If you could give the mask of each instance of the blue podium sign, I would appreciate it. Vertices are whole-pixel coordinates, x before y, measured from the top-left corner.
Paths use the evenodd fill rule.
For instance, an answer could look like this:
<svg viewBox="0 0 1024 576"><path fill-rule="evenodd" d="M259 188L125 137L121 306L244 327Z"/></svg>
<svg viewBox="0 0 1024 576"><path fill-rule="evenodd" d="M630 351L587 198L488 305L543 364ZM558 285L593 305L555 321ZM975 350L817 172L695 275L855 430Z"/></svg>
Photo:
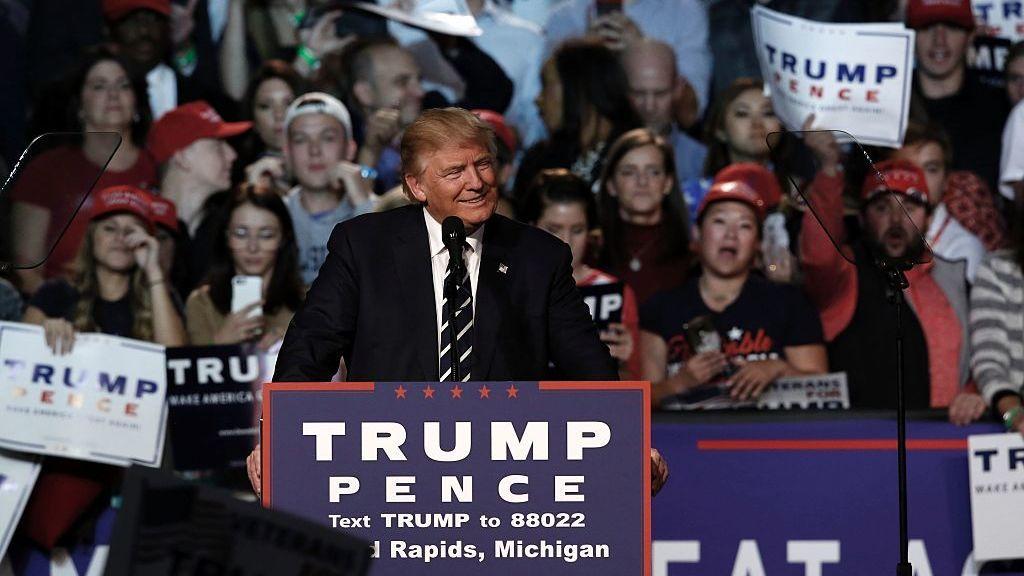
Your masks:
<svg viewBox="0 0 1024 576"><path fill-rule="evenodd" d="M262 448L264 505L304 517L373 542L373 576L443 574L447 576L490 574L650 574L650 497L649 384L637 382L498 382L453 384L435 383L393 383L269 384L265 386Z"/></svg>

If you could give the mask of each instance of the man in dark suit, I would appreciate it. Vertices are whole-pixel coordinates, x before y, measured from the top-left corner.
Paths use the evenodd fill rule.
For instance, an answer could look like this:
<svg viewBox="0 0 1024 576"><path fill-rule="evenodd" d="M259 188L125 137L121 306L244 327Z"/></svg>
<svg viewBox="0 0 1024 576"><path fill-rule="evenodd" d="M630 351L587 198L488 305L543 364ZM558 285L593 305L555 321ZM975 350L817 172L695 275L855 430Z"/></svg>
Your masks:
<svg viewBox="0 0 1024 576"><path fill-rule="evenodd" d="M287 382L326 381L336 372L340 358L344 358L350 381L446 381L459 374L458 380L541 380L552 362L570 378L581 380L618 380L617 368L604 345L572 278L570 248L549 234L495 214L497 198L494 136L491 127L466 110L452 108L426 111L404 133L401 146L403 188L418 204L382 213L365 215L337 225L328 244L329 253L285 337L273 380ZM450 279L450 256L441 237L441 222L455 215L465 224L464 273ZM450 316L444 286L456 280L458 310ZM258 491L259 471L258 448L249 458L250 478ZM450 327L458 334L454 351L450 345Z"/></svg>

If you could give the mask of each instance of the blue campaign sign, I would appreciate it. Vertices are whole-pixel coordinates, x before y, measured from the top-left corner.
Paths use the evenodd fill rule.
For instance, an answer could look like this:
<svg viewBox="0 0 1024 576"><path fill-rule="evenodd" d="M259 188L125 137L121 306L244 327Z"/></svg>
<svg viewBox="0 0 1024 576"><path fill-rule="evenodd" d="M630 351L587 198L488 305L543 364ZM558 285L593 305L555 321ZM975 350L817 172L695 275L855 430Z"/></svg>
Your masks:
<svg viewBox="0 0 1024 576"><path fill-rule="evenodd" d="M269 384L264 387L263 455L263 505L302 516L375 543L372 576L515 574L593 575L598 574L646 575L650 573L650 494L649 387L647 383L492 382L455 384L435 383L395 383Z"/></svg>
<svg viewBox="0 0 1024 576"><path fill-rule="evenodd" d="M815 574L858 575L894 573L898 557L896 421L877 418L861 418L743 421L727 417L716 422L692 417L675 422L660 421L654 425L652 441L670 465L674 473L654 502L653 520L655 576L684 576L710 574L777 575ZM982 423L961 428L944 421L912 421L908 422L908 468L910 560L918 576L956 576L977 574L973 567L968 475L967 435L999 432L996 424Z"/></svg>

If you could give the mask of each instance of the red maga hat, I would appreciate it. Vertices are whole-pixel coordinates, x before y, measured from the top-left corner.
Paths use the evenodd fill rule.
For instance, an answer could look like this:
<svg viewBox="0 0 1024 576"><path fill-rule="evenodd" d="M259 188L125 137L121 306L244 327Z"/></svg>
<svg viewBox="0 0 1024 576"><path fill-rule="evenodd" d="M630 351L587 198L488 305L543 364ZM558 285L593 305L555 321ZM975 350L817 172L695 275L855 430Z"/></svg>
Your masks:
<svg viewBox="0 0 1024 576"><path fill-rule="evenodd" d="M170 0L102 0L102 11L104 19L110 22L116 22L134 11L144 9L156 12L168 18L171 13L171 4Z"/></svg>
<svg viewBox="0 0 1024 576"><path fill-rule="evenodd" d="M90 220L95 220L116 213L126 213L134 215L141 219L152 232L153 222L148 197L150 193L137 187L126 185L119 185L101 189L93 200L90 216Z"/></svg>
<svg viewBox="0 0 1024 576"><path fill-rule="evenodd" d="M927 181L924 173L917 165L905 160L887 160L874 165L878 173L871 172L865 177L862 188L862 198L865 204L875 199L879 195L889 190L921 204L928 205L929 201ZM882 175L883 181L879 179L878 174Z"/></svg>
<svg viewBox="0 0 1024 576"><path fill-rule="evenodd" d="M163 164L178 151L201 139L208 138L222 139L240 134L250 129L252 122L225 122L209 104L200 100L181 105L169 111L150 127L148 138L148 146L156 162Z"/></svg>
<svg viewBox="0 0 1024 576"><path fill-rule="evenodd" d="M945 23L972 31L975 27L975 20L971 5L971 0L909 0L906 11L906 24L911 28L916 29L925 28L936 23Z"/></svg>
<svg viewBox="0 0 1024 576"><path fill-rule="evenodd" d="M705 211L711 204L721 201L736 201L744 203L752 208L759 222L765 218L766 212L766 207L764 199L753 187L741 180L732 180L728 181L716 181L711 187L701 202L698 209L698 220L702 219Z"/></svg>

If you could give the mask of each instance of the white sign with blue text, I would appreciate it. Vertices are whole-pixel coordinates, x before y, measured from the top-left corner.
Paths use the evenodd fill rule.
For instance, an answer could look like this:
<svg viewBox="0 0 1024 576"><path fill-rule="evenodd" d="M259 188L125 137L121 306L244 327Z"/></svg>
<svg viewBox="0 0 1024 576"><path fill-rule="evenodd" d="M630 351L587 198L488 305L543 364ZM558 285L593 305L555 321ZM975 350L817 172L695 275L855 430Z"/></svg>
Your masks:
<svg viewBox="0 0 1024 576"><path fill-rule="evenodd" d="M1019 433L972 435L968 439L971 509L975 560L982 561L1024 558L1024 541L1022 537L1021 520L1024 516L1024 439Z"/></svg>
<svg viewBox="0 0 1024 576"><path fill-rule="evenodd" d="M908 119L914 54L914 32L898 24L828 24L794 17L759 6L754 6L751 18L761 73L770 92L775 113L789 131L801 130L807 118L814 113L814 129L845 130L864 144L892 147L901 146Z"/></svg>
<svg viewBox="0 0 1024 576"><path fill-rule="evenodd" d="M40 459L37 457L0 450L0 558L3 558L32 490L40 469Z"/></svg>
<svg viewBox="0 0 1024 576"><path fill-rule="evenodd" d="M166 368L164 347L151 343L100 334L77 334L71 354L55 355L46 344L42 327L27 324L0 322L0 447L28 453L59 456L123 466L134 464L159 466L164 439L165 422Z"/></svg>

